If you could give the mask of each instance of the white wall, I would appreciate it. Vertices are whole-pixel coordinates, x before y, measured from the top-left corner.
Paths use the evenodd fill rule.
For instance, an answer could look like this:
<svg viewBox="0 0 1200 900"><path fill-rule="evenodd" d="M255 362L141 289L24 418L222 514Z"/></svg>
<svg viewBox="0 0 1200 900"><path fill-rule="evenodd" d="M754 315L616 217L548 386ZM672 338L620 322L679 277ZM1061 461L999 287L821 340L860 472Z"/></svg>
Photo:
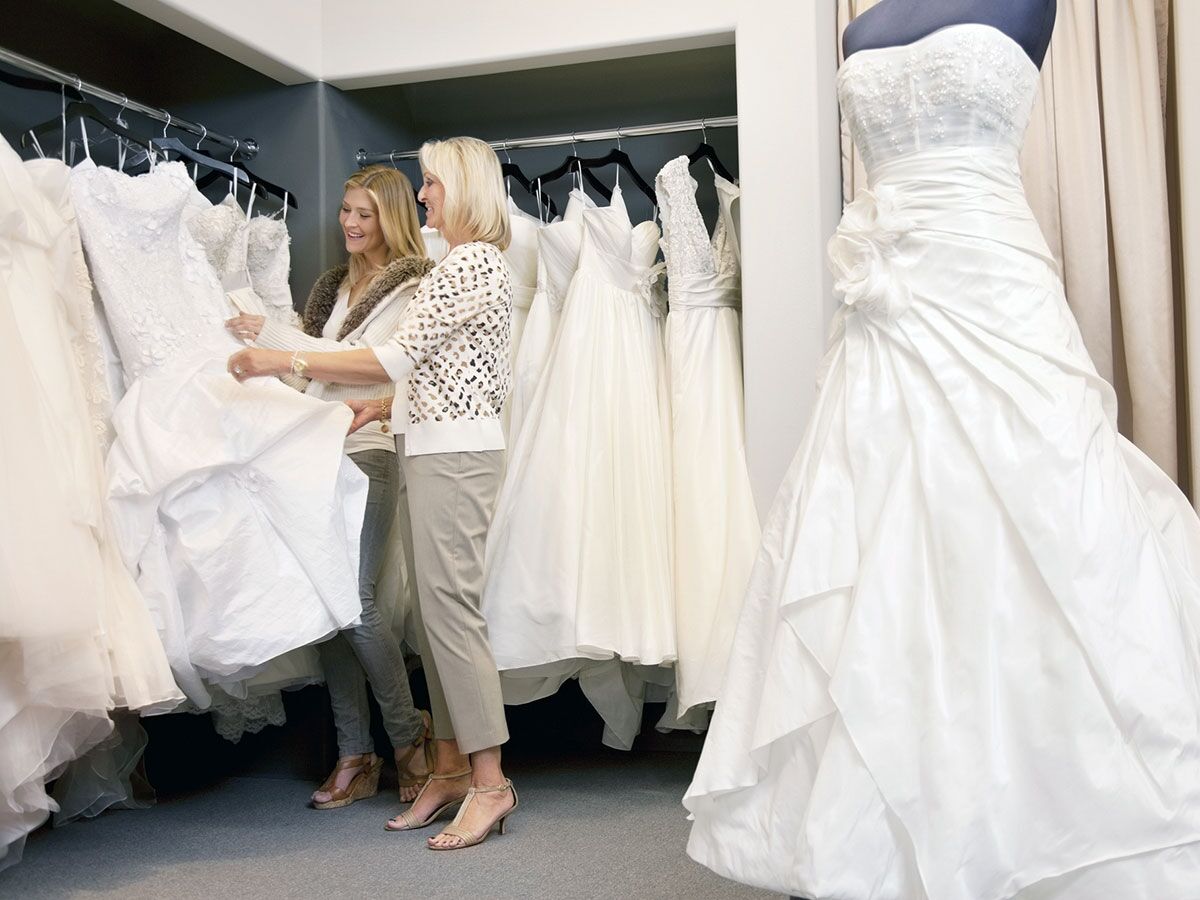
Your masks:
<svg viewBox="0 0 1200 900"><path fill-rule="evenodd" d="M321 80L322 40L322 0L117 0L122 4L284 84L298 84Z"/></svg>
<svg viewBox="0 0 1200 900"><path fill-rule="evenodd" d="M742 213L744 362L749 463L760 517L764 516L801 438L815 400L815 378L833 311L832 284L824 249L841 213L839 122L836 95L836 4L794 2L766 11L773 3L754 3L755 12L744 11L737 29L739 175L743 190Z"/></svg>
<svg viewBox="0 0 1200 900"><path fill-rule="evenodd" d="M618 0L572 3L561 0L522 0L518 3L497 3L492 0L456 0L448 14L438 16L428 5L420 15L398 14L395 0L359 0L354 5L356 20L373 23L368 35L344 27L344 8L332 0L324 4L324 79L338 87L358 88L632 56L730 43L738 20L737 4L726 0ZM762 6L777 6L769 0Z"/></svg>
<svg viewBox="0 0 1200 900"><path fill-rule="evenodd" d="M256 54L282 61L289 70L306 71L313 67L313 12L316 8L321 78L341 87L389 84L643 54L736 41L740 171L744 191L742 211L747 439L756 497L764 515L798 443L814 399L813 386L832 304L823 248L840 212L839 139L835 92L836 46L835 3L806 0L617 0L608 3L531 0L505 4L487 0L459 0L443 9L427 4L403 8L393 0L358 0L351 8L354 23L370 23L370 27L346 27L347 6L329 0L121 0L132 7L188 33L223 29L246 45L235 58ZM281 46L288 32L294 32L294 48Z"/></svg>

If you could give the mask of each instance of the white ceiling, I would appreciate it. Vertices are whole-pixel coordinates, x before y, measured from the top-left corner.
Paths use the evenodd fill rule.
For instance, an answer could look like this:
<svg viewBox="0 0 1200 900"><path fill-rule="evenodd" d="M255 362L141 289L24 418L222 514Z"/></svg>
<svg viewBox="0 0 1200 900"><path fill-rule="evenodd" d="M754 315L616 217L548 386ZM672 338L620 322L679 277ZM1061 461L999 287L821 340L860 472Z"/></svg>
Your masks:
<svg viewBox="0 0 1200 900"><path fill-rule="evenodd" d="M737 20L737 4L724 0L657 0L652 5L636 0L612 0L604 4L574 0L523 0L502 5L490 0L458 0L440 16L426 4L410 15L394 0L357 0L353 4L317 0L117 0L124 5L281 82L291 84L322 80L343 88L369 87L731 44ZM767 4L788 0L755 0Z"/></svg>

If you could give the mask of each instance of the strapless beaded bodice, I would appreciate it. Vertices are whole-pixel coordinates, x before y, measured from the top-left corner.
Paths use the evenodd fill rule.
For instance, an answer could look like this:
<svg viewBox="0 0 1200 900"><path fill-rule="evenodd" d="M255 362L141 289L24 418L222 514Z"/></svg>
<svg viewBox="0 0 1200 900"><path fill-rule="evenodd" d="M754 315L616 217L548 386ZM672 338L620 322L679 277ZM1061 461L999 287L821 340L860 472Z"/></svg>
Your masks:
<svg viewBox="0 0 1200 900"><path fill-rule="evenodd" d="M919 151L935 148L962 147L1009 150L1015 157L1020 148L1039 84L1039 71L1018 44L995 27L977 24L957 24L937 31L909 45L862 50L845 60L838 78L839 99L852 136L869 173L880 163Z"/></svg>

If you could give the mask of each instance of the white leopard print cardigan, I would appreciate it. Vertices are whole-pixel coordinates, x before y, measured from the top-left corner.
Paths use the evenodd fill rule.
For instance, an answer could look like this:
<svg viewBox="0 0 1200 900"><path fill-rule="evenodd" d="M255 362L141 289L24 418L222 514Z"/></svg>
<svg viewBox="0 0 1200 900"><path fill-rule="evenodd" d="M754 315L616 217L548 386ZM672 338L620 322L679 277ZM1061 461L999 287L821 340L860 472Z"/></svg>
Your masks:
<svg viewBox="0 0 1200 900"><path fill-rule="evenodd" d="M422 281L402 315L394 337L372 349L395 384L408 383L408 419L405 442L406 455L505 449L500 413L511 386L510 356L512 293L509 270L500 250L490 243L472 242L454 247Z"/></svg>

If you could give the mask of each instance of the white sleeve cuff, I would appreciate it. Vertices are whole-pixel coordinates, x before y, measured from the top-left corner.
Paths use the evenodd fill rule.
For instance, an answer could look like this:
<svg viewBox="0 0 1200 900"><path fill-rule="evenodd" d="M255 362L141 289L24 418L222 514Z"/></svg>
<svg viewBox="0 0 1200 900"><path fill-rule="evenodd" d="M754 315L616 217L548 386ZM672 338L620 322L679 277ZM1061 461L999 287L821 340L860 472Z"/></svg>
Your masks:
<svg viewBox="0 0 1200 900"><path fill-rule="evenodd" d="M375 354L379 362L393 383L400 383L405 381L416 366L409 355L401 345L394 341L390 341L382 345L370 348Z"/></svg>

